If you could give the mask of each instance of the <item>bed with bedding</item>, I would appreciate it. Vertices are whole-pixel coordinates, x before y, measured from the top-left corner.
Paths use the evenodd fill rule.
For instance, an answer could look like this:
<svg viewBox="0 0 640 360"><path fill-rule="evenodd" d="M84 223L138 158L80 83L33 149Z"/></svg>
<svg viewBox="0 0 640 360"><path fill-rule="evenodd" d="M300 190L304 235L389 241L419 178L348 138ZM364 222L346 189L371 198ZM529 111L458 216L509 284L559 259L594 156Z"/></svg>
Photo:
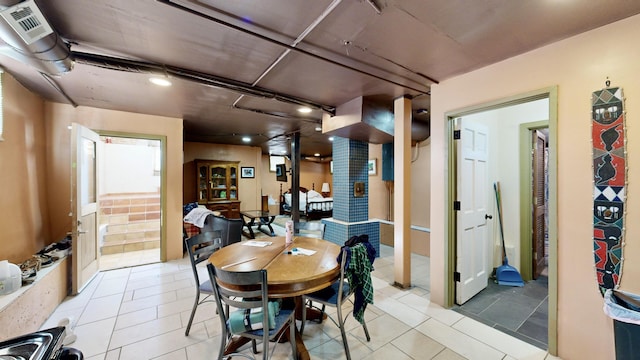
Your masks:
<svg viewBox="0 0 640 360"><path fill-rule="evenodd" d="M307 188L301 187L299 189L299 210L300 216L304 216L307 220L311 220L331 217L333 208L333 199L330 197L324 197L318 192L314 190L314 184L312 184L312 189L308 190ZM291 194L290 190L283 193L282 184L280 187L280 215L291 215Z"/></svg>

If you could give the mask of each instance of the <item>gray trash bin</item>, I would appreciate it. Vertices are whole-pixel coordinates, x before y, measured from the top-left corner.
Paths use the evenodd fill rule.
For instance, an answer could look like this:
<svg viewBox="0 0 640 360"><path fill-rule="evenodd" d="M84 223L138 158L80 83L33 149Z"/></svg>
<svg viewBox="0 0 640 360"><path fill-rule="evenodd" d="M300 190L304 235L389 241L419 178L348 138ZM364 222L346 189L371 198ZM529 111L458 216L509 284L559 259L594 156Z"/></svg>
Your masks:
<svg viewBox="0 0 640 360"><path fill-rule="evenodd" d="M604 299L604 312L614 320L614 329L616 360L625 360L640 359L640 295L609 289L605 292Z"/></svg>

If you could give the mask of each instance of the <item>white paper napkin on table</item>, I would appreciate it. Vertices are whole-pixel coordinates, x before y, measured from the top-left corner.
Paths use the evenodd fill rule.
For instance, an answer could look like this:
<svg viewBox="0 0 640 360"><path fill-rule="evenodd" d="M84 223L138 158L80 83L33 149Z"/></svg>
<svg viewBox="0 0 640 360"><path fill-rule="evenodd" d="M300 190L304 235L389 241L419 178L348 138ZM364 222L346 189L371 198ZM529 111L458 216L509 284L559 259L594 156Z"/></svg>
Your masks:
<svg viewBox="0 0 640 360"><path fill-rule="evenodd" d="M312 255L316 253L316 251L302 248L298 247L297 246L295 251L299 254L301 255L305 255L309 256Z"/></svg>
<svg viewBox="0 0 640 360"><path fill-rule="evenodd" d="M248 241L242 242L243 245L250 246L259 247L263 247L267 246L272 245L272 242L266 241L260 241L250 240Z"/></svg>

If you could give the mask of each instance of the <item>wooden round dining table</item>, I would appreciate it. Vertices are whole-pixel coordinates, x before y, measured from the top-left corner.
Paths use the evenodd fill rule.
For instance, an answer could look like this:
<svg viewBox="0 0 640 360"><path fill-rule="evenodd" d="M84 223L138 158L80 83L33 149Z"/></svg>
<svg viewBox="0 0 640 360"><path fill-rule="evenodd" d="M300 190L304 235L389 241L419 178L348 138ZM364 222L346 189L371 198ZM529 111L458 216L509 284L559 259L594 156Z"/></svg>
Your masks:
<svg viewBox="0 0 640 360"><path fill-rule="evenodd" d="M267 270L267 280L269 297L276 298L285 298L298 296L313 292L328 286L338 279L340 274L340 269L336 259L340 251L340 246L322 239L296 236L291 244L285 244L285 236L262 238L267 240L255 240L238 242L224 247L211 255L208 261L216 267L228 271L234 271L243 272L263 269ZM303 250L314 251L313 255L302 255Z"/></svg>
<svg viewBox="0 0 640 360"><path fill-rule="evenodd" d="M301 296L327 287L340 278L340 268L336 259L341 249L337 244L321 239L296 236L291 244L286 244L283 236L238 242L228 245L213 253L209 258L209 262L219 269L241 272L267 269L268 294L270 298L291 298L295 299L297 313L301 314L303 307L301 300ZM309 359L309 355L296 328L296 344L298 352L297 359ZM232 340L224 353L230 353L246 342L246 338ZM315 314L309 314L310 309L305 309L308 319L313 318ZM314 251L312 255L303 255L303 251Z"/></svg>

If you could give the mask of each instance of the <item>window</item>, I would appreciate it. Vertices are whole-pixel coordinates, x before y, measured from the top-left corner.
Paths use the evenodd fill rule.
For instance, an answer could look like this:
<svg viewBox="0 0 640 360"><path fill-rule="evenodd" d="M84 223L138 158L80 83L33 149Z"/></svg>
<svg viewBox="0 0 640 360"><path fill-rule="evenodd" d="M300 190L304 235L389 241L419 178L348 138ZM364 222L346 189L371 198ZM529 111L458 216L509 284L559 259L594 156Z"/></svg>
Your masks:
<svg viewBox="0 0 640 360"><path fill-rule="evenodd" d="M154 176L161 176L162 162L161 150L160 146L156 146L154 152ZM158 145L159 145L160 141L157 141Z"/></svg>
<svg viewBox="0 0 640 360"><path fill-rule="evenodd" d="M272 172L276 172L276 165L281 164L285 164L285 157L283 156L270 156L270 171Z"/></svg>

